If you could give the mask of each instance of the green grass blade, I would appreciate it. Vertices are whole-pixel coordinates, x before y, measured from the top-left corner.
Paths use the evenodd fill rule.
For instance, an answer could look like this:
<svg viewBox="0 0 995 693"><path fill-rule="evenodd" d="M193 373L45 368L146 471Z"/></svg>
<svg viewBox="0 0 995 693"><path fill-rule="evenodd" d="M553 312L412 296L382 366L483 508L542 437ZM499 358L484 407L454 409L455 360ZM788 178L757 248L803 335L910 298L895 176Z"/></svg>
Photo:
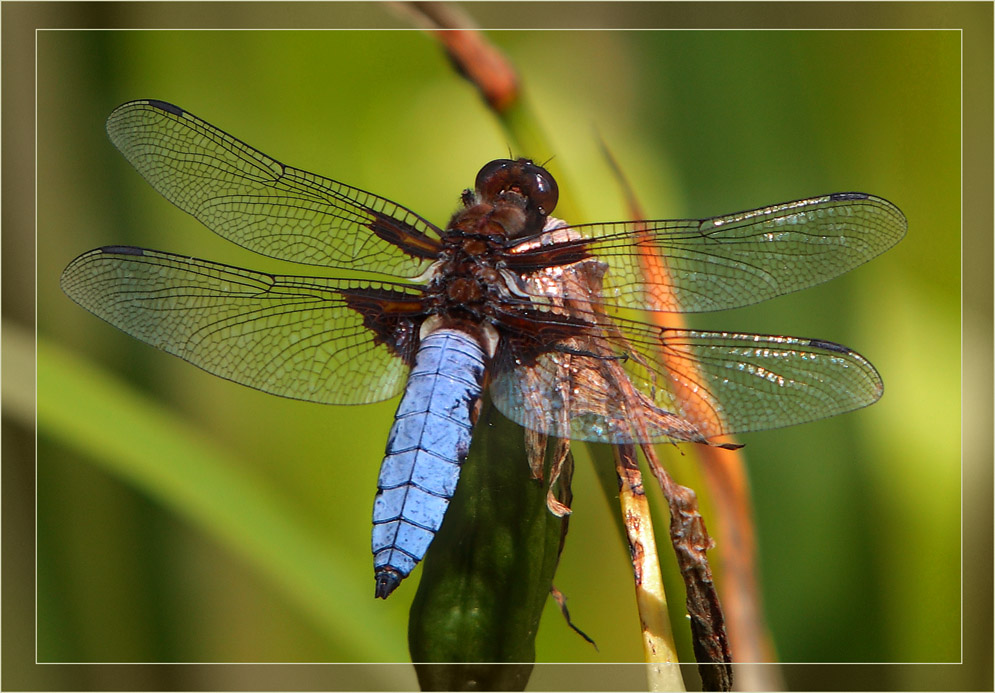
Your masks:
<svg viewBox="0 0 995 693"><path fill-rule="evenodd" d="M352 563L297 518L288 501L271 492L242 465L195 428L99 368L41 338L37 346L37 431L81 452L100 467L183 516L254 565L299 609L347 652L351 661L380 661L388 651L400 649L402 634L369 627L378 619L370 574L359 575L337 568ZM31 337L5 323L4 334L8 359L30 372ZM7 397L8 412L28 425L33 423L29 397ZM368 601L353 599L349 609L342 609L343 594L369 595ZM111 431L105 425L109 420L116 423Z"/></svg>

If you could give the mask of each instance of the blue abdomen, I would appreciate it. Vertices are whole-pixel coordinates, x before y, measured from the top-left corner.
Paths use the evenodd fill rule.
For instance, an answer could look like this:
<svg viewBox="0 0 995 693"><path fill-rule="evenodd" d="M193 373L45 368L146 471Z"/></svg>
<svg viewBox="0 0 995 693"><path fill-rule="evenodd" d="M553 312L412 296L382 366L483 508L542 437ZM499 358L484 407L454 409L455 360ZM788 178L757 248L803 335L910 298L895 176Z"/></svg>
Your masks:
<svg viewBox="0 0 995 693"><path fill-rule="evenodd" d="M462 331L440 328L422 340L389 436L378 480L378 491L374 505L372 546L376 576L376 595L385 599L421 560L440 526L458 481L461 466L468 453L484 376L485 355L478 341Z"/></svg>

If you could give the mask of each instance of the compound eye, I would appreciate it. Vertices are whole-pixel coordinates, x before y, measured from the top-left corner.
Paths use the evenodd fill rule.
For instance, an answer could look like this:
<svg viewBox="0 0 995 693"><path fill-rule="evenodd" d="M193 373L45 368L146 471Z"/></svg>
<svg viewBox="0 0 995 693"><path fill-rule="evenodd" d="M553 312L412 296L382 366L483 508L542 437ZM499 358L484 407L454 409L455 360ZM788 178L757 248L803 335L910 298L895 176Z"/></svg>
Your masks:
<svg viewBox="0 0 995 693"><path fill-rule="evenodd" d="M528 195L532 202L543 215L549 215L556 206L558 199L558 185L550 173L540 166L531 163L527 166L528 174L531 183Z"/></svg>
<svg viewBox="0 0 995 693"><path fill-rule="evenodd" d="M511 169L517 162L507 159L498 159L485 164L477 174L475 182L475 189L486 198L490 199L500 193L511 174Z"/></svg>

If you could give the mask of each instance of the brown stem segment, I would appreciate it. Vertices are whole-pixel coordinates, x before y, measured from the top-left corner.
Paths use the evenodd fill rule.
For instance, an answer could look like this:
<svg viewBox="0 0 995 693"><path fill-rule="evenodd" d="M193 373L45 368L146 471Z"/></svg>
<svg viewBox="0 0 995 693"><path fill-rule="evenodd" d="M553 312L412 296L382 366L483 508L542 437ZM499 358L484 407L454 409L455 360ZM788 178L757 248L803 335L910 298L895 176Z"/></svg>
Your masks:
<svg viewBox="0 0 995 693"><path fill-rule="evenodd" d="M718 519L719 565L723 579L722 596L728 618L728 636L731 650L741 662L775 662L774 648L763 616L756 564L756 543L743 455L726 445L695 446L691 454L698 456ZM621 187L632 219L644 218L644 214L629 182L607 146L602 142L603 153ZM752 669L749 675L756 679L754 687L759 690L780 688L784 685L768 670ZM646 253L640 256L640 263L649 272L661 276L666 273L666 258ZM663 327L685 327L681 314L654 312L651 319ZM675 393L693 406L696 394L684 388ZM663 296L665 305L672 302Z"/></svg>
<svg viewBox="0 0 995 693"><path fill-rule="evenodd" d="M427 2L403 3L404 8L442 44L458 73L472 83L479 91L491 109L501 115L518 101L519 87L516 71L502 53L486 40L482 34L474 29L474 23L457 5L449 3Z"/></svg>

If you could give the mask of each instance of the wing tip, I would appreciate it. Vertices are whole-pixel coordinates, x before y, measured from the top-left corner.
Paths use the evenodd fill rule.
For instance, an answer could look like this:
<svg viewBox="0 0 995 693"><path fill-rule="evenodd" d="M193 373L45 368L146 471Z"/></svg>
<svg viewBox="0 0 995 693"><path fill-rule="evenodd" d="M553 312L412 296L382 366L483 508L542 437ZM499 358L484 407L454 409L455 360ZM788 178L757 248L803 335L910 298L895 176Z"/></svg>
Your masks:
<svg viewBox="0 0 995 693"><path fill-rule="evenodd" d="M73 259L63 271L60 277L60 285L67 294L73 295L69 288L71 282L75 279L74 274L81 267L103 255L120 255L141 256L145 255L145 250L137 247L127 246L110 245L100 247L84 252Z"/></svg>
<svg viewBox="0 0 995 693"><path fill-rule="evenodd" d="M885 198L879 196L861 192L842 192L838 193L833 193L828 196L833 202L867 201L881 208L885 208L899 219L892 226L892 230L898 232L894 234L894 240L890 247L896 243L904 237L907 231L908 221L904 213L896 204Z"/></svg>
<svg viewBox="0 0 995 693"><path fill-rule="evenodd" d="M192 117L183 109L170 103L156 99L137 99L123 103L115 108L108 116L105 124L105 128L111 140L131 162L131 157L122 148L122 140L126 138L126 134L136 127L142 127L141 122L137 122L133 119L147 117L151 115L166 113L178 118L185 117Z"/></svg>
<svg viewBox="0 0 995 693"><path fill-rule="evenodd" d="M849 358L854 363L862 367L872 387L872 392L869 399L855 408L861 408L877 401L882 397L884 389L883 380L874 366L864 357L859 353L843 345L830 341L818 339L808 339L806 346L840 354Z"/></svg>

